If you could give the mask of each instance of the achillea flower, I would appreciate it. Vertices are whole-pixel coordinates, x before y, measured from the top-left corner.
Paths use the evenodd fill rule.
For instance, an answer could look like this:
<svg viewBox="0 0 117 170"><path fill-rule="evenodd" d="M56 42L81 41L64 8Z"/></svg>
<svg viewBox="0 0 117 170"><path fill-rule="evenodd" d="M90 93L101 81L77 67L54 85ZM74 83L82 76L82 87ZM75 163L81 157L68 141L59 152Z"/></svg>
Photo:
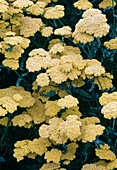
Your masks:
<svg viewBox="0 0 117 170"><path fill-rule="evenodd" d="M26 68L30 71L28 72L40 71L42 67L43 68L46 69L51 61L51 57L50 56L44 57L40 57L37 55L33 57L29 57L27 61L26 62Z"/></svg>
<svg viewBox="0 0 117 170"><path fill-rule="evenodd" d="M42 36L47 37L51 36L52 33L53 35L53 28L48 26L49 27L46 27L41 30Z"/></svg>
<svg viewBox="0 0 117 170"><path fill-rule="evenodd" d="M44 139L40 138L39 139L35 139L32 141L28 140L18 141L14 144L15 147L13 156L17 159L17 162L19 162L19 161L24 159L24 156L29 156L31 152L34 155L30 157L34 159L36 155L40 155L41 157L46 151L47 153L47 147L51 146L51 144L48 139Z"/></svg>
<svg viewBox="0 0 117 170"><path fill-rule="evenodd" d="M10 59L6 59L1 63L5 66L11 68L14 70L17 70L19 67L19 61L18 60Z"/></svg>
<svg viewBox="0 0 117 170"><path fill-rule="evenodd" d="M45 115L52 117L56 115L57 115L57 114L61 109L57 104L58 101L56 100L54 101L47 101L45 105Z"/></svg>
<svg viewBox="0 0 117 170"><path fill-rule="evenodd" d="M47 159L47 162L51 162L51 161L55 163L59 163L61 158L62 153L61 150L55 149L50 150L52 151L48 151L45 153L45 157L43 158Z"/></svg>
<svg viewBox="0 0 117 170"><path fill-rule="evenodd" d="M101 135L102 135L103 131L104 131L105 127L100 125L89 124L87 125L86 125L82 127L81 128L81 138L83 143L86 143L87 141L91 142L96 139L96 136Z"/></svg>
<svg viewBox="0 0 117 170"><path fill-rule="evenodd" d="M37 77L36 82L37 80L38 85L43 87L44 86L50 85L49 84L50 81L48 76L47 73L40 73Z"/></svg>
<svg viewBox="0 0 117 170"><path fill-rule="evenodd" d="M39 169L42 170L46 170L44 169L50 170L57 169L55 168L60 168L60 163L56 163L53 162L51 163L42 164L44 165Z"/></svg>
<svg viewBox="0 0 117 170"><path fill-rule="evenodd" d="M57 105L63 109L66 107L66 108L70 108L74 106L78 106L76 105L80 103L79 102L78 99L70 95L69 95L65 96L65 97L58 100Z"/></svg>
<svg viewBox="0 0 117 170"><path fill-rule="evenodd" d="M0 13L4 13L8 10L8 6L9 4L4 0L0 0Z"/></svg>
<svg viewBox="0 0 117 170"><path fill-rule="evenodd" d="M0 20L0 36L1 38L5 38L6 36L6 34L5 33L9 31L11 31L11 27L9 25L8 29L7 27L9 24L9 22L6 22L2 20ZM1 48L1 47L0 46L0 48Z"/></svg>
<svg viewBox="0 0 117 170"><path fill-rule="evenodd" d="M5 116L7 114L7 110L0 106L0 116Z"/></svg>
<svg viewBox="0 0 117 170"><path fill-rule="evenodd" d="M66 143L69 138L72 142L74 140L81 134L80 131L81 122L77 120L78 118L79 117L75 115L71 115L66 118L68 120L64 121L63 119L54 117L55 118L53 118L49 120L49 125L45 125L43 124L39 129L39 135L44 138L49 138L51 140L56 142L57 143L61 144Z"/></svg>
<svg viewBox="0 0 117 170"><path fill-rule="evenodd" d="M61 28L55 29L54 34L57 35L65 36L65 38L69 38L70 37L72 33L71 32L71 28L68 26L64 26Z"/></svg>
<svg viewBox="0 0 117 170"><path fill-rule="evenodd" d="M66 121L65 121L61 123L60 124L58 128L60 132L61 135L65 135L64 134L72 141L73 141L78 138L81 134L80 130L81 122L77 120L78 118L78 116L76 115L69 115L68 117L67 115Z"/></svg>
<svg viewBox="0 0 117 170"><path fill-rule="evenodd" d="M109 94L106 92L104 93L103 93L101 97L99 99L100 104L103 105L107 105L109 103L116 101L117 103L117 92L114 92Z"/></svg>
<svg viewBox="0 0 117 170"><path fill-rule="evenodd" d="M73 42L76 44L80 42L84 44L88 42L90 42L94 40L94 37L91 35L86 33L82 33L78 32L80 33L76 32L78 33L74 36L74 32L72 35L74 38Z"/></svg>
<svg viewBox="0 0 117 170"><path fill-rule="evenodd" d="M61 39L54 39L50 41L49 40L49 44L48 49L50 50L52 47L53 46L56 44L62 44L60 45L65 46L65 42L64 44L59 40Z"/></svg>
<svg viewBox="0 0 117 170"><path fill-rule="evenodd" d="M32 107L31 105L31 107L26 109L26 110L28 114L29 115L30 115L35 125L36 124L40 124L45 121L45 103L44 105L41 101L36 98L35 97L36 101Z"/></svg>
<svg viewBox="0 0 117 170"><path fill-rule="evenodd" d="M102 145L101 149L95 149L96 156L97 156L101 159L111 160L112 161L116 159L116 155L110 150L109 149L110 147L105 148L105 146L103 147Z"/></svg>
<svg viewBox="0 0 117 170"><path fill-rule="evenodd" d="M105 166L106 162L105 164L101 163L99 162L101 161L97 161L100 163L96 164L98 163L93 164L95 163L91 164L87 164L83 165L82 169L80 170L107 170L106 165Z"/></svg>
<svg viewBox="0 0 117 170"><path fill-rule="evenodd" d="M31 122L32 120L31 116L25 113L23 113L21 114L16 116L11 120L13 124L13 126L17 126L21 127L26 125L26 124Z"/></svg>
<svg viewBox="0 0 117 170"><path fill-rule="evenodd" d="M61 66L57 65L53 67L48 69L46 72L48 73L50 78L52 79L50 80L56 83L59 84L62 82L66 81L68 78L66 74L67 73L61 72L60 67Z"/></svg>
<svg viewBox="0 0 117 170"><path fill-rule="evenodd" d="M34 3L32 1L28 0L16 0L16 1L12 3L13 7L21 9L26 8L33 5Z"/></svg>
<svg viewBox="0 0 117 170"><path fill-rule="evenodd" d="M103 107L101 110L101 113L105 115L103 116L108 119L116 118L117 116L117 101L112 101L114 102L111 102L104 106Z"/></svg>
<svg viewBox="0 0 117 170"><path fill-rule="evenodd" d="M75 7L81 10L82 8L82 10L86 10L90 8L92 8L93 5L87 0L80 0L74 3L74 7Z"/></svg>
<svg viewBox="0 0 117 170"><path fill-rule="evenodd" d="M3 14L3 18L4 20L8 20L9 18L10 22L11 24L12 22L13 26L16 25L14 26L19 26L22 20L22 19L24 16L22 9L18 9L11 6L11 8L10 6L6 13Z"/></svg>
<svg viewBox="0 0 117 170"><path fill-rule="evenodd" d="M49 51L50 55L52 53L53 54L62 53L64 50L64 46L60 44L56 44L54 45L53 45L51 49Z"/></svg>
<svg viewBox="0 0 117 170"><path fill-rule="evenodd" d="M111 50L116 49L117 49L117 37L114 39L112 39L109 41L104 42L104 44L107 48Z"/></svg>
<svg viewBox="0 0 117 170"><path fill-rule="evenodd" d="M44 57L49 55L49 53L42 48L40 48L32 50L29 54L30 57L33 57L37 55L40 57Z"/></svg>
<svg viewBox="0 0 117 170"><path fill-rule="evenodd" d="M72 36L75 38L76 36L76 42L77 40L77 34L84 33L88 34L95 37L100 37L104 36L109 32L109 28L110 28L109 26L106 22L107 20L105 15L100 13L102 12L101 11L97 9L88 9L88 10L84 12L83 17L83 19L80 19L76 25L75 27L75 31L74 31Z"/></svg>
<svg viewBox="0 0 117 170"><path fill-rule="evenodd" d="M28 107L32 106L35 102L35 99L31 96L30 92L25 91L23 87L19 87L11 86L11 87L4 89L0 89L0 105L2 105L2 107L6 108L7 111L11 113L13 113L16 109L17 111L17 106L24 107ZM21 97L17 100L16 95L14 98L13 96L17 94L18 96L18 93Z"/></svg>
<svg viewBox="0 0 117 170"><path fill-rule="evenodd" d="M63 50L62 55L77 55L81 53L80 49L77 47L69 46L65 46L64 44L64 52Z"/></svg>
<svg viewBox="0 0 117 170"><path fill-rule="evenodd" d="M20 29L20 35L24 35L22 36L27 37L34 36L35 33L40 30L40 25L41 27L42 23L41 19L28 17L24 17L21 22Z"/></svg>
<svg viewBox="0 0 117 170"><path fill-rule="evenodd" d="M45 8L44 17L48 19L58 19L64 16L64 6L62 5L56 5L55 7L51 7Z"/></svg>
<svg viewBox="0 0 117 170"><path fill-rule="evenodd" d="M95 65L93 66L89 66L85 68L85 74L88 75L94 75L96 78L96 76L100 76L100 75L105 73L105 68L103 66Z"/></svg>
<svg viewBox="0 0 117 170"><path fill-rule="evenodd" d="M111 168L111 170L115 168L117 168L117 159L116 159L112 161L107 164L107 170L110 170Z"/></svg>
<svg viewBox="0 0 117 170"><path fill-rule="evenodd" d="M107 7L111 6L112 7L114 3L114 7L116 4L116 3L114 0L112 5L112 0L104 0L99 4L99 8L101 8L105 9Z"/></svg>
<svg viewBox="0 0 117 170"><path fill-rule="evenodd" d="M32 6L26 9L29 13L37 16L44 13L44 9L47 3L44 1L37 1L35 4L31 5Z"/></svg>
<svg viewBox="0 0 117 170"><path fill-rule="evenodd" d="M83 165L83 166L81 170L96 170L97 168L95 164L87 164Z"/></svg>
<svg viewBox="0 0 117 170"><path fill-rule="evenodd" d="M82 126L87 126L85 125L93 124L100 123L100 120L96 117L85 117L87 118L80 119L80 120L82 124Z"/></svg>

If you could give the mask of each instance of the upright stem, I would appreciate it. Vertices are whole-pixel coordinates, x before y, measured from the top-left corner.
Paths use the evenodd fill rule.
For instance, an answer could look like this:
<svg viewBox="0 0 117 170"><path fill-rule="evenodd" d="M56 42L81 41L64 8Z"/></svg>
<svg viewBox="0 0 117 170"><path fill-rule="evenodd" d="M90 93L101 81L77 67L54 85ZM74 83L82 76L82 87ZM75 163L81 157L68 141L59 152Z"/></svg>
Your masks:
<svg viewBox="0 0 117 170"><path fill-rule="evenodd" d="M5 129L4 133L0 141L1 144L6 134L11 120L10 117L10 112L9 115L7 125Z"/></svg>

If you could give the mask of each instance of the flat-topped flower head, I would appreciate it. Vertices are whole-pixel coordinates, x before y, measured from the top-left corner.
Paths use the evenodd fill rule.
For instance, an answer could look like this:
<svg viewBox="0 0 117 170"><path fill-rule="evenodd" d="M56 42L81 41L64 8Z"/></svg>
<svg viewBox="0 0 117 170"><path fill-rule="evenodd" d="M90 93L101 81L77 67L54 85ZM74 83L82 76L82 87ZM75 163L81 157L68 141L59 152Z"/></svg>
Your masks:
<svg viewBox="0 0 117 170"><path fill-rule="evenodd" d="M93 5L87 0L80 0L74 3L74 7L75 7L81 10L86 10L90 8L92 8Z"/></svg>
<svg viewBox="0 0 117 170"><path fill-rule="evenodd" d="M66 107L66 108L70 108L74 106L78 106L76 105L80 103L79 102L78 99L70 95L68 95L63 98L59 99L57 105L63 109Z"/></svg>
<svg viewBox="0 0 117 170"><path fill-rule="evenodd" d="M99 4L99 8L101 8L105 9L107 7L113 7L113 4L115 7L116 3L114 0L112 3L112 0L104 0Z"/></svg>
<svg viewBox="0 0 117 170"><path fill-rule="evenodd" d="M45 8L44 17L48 19L58 19L63 17L64 15L64 6L62 5L56 5L55 7L51 7Z"/></svg>

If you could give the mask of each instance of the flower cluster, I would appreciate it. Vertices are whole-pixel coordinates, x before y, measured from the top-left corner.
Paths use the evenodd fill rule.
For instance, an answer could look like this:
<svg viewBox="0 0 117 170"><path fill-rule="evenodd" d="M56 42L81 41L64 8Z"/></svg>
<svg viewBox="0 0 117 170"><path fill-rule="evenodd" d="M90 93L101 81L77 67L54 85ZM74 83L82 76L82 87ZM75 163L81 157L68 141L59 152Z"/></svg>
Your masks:
<svg viewBox="0 0 117 170"><path fill-rule="evenodd" d="M84 43L89 42L94 40L93 36L96 37L101 37L106 35L109 31L110 26L106 23L107 20L105 15L101 13L102 12L98 9L94 9L92 8L90 9L89 9L83 13L83 19L80 19L76 25L75 28L75 30L72 35L73 36L75 41L74 42L78 43L79 41L82 43ZM79 35L80 36L81 38L81 40L79 39ZM82 35L81 37L80 35Z"/></svg>
<svg viewBox="0 0 117 170"><path fill-rule="evenodd" d="M101 97L99 99L100 104L103 105L104 105L102 109L101 108L101 113L105 115L103 116L107 119L109 119L116 118L117 116L117 92L114 92L109 94L106 92L104 93L103 93Z"/></svg>
<svg viewBox="0 0 117 170"><path fill-rule="evenodd" d="M0 116L4 116L8 112L13 113L16 109L17 111L17 106L24 107L28 107L32 106L35 102L35 99L31 96L30 92L24 90L24 88L22 87L11 86L11 87L4 89L0 89Z"/></svg>
<svg viewBox="0 0 117 170"><path fill-rule="evenodd" d="M86 10L90 8L92 8L93 5L87 0L80 0L74 3L74 7L75 7L81 10Z"/></svg>

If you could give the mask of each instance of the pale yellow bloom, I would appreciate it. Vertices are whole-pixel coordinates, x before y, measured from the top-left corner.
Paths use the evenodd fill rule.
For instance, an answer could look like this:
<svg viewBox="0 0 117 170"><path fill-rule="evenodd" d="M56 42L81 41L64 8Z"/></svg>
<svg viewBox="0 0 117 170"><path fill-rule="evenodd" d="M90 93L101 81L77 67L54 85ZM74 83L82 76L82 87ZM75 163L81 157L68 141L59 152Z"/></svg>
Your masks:
<svg viewBox="0 0 117 170"><path fill-rule="evenodd" d="M69 95L65 96L65 97L58 100L57 105L63 109L66 107L66 108L70 108L74 106L78 106L76 105L80 103L79 102L78 99L70 95Z"/></svg>
<svg viewBox="0 0 117 170"><path fill-rule="evenodd" d="M50 85L49 84L50 81L48 76L47 73L40 73L37 77L36 82L37 80L38 85L43 87L44 86Z"/></svg>
<svg viewBox="0 0 117 170"><path fill-rule="evenodd" d="M56 19L60 18L64 16L64 6L62 5L56 5L55 7L51 7L45 8L44 17L48 19Z"/></svg>
<svg viewBox="0 0 117 170"><path fill-rule="evenodd" d="M82 10L86 10L90 8L92 8L93 5L87 0L80 0L74 3L74 5L75 7L81 10L82 8Z"/></svg>

